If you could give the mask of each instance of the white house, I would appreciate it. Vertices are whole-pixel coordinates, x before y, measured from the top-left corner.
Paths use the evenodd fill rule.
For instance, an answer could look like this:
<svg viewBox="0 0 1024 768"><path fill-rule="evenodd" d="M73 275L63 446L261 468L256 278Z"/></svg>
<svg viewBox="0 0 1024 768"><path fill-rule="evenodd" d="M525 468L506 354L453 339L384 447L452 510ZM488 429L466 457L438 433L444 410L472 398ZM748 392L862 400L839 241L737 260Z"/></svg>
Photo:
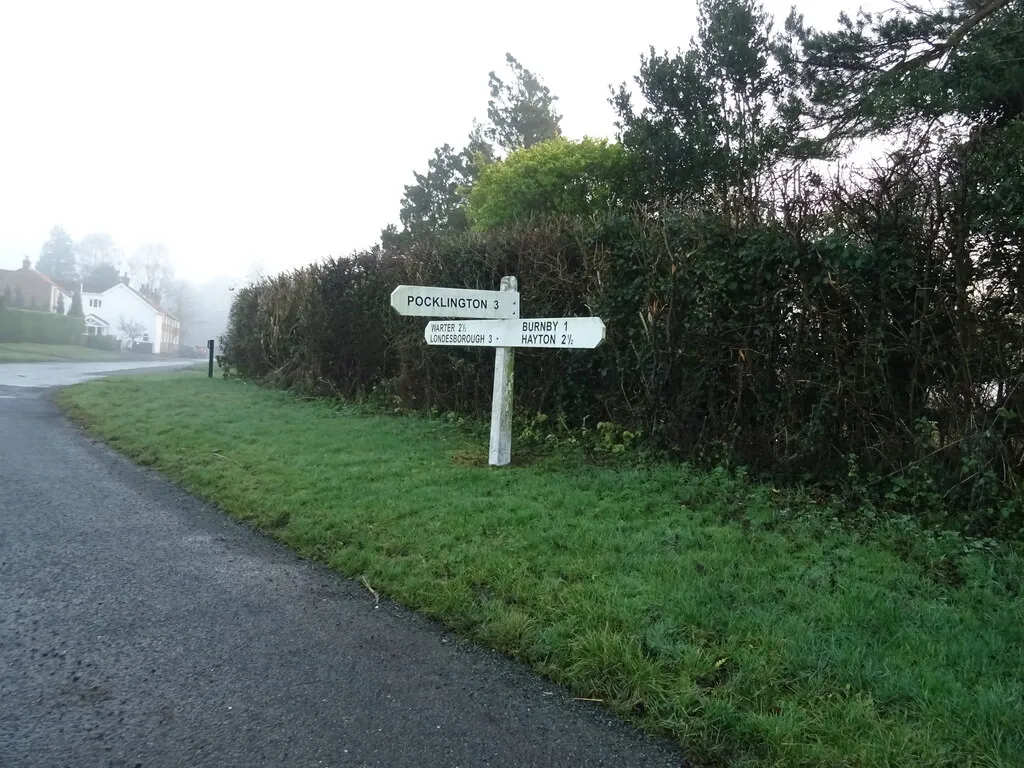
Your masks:
<svg viewBox="0 0 1024 768"><path fill-rule="evenodd" d="M151 345L153 354L166 354L176 352L180 345L180 322L175 316L164 310L140 292L132 288L122 280L112 285L82 283L80 286L82 305L88 335L112 336L120 340L123 347L130 347L134 344Z"/></svg>

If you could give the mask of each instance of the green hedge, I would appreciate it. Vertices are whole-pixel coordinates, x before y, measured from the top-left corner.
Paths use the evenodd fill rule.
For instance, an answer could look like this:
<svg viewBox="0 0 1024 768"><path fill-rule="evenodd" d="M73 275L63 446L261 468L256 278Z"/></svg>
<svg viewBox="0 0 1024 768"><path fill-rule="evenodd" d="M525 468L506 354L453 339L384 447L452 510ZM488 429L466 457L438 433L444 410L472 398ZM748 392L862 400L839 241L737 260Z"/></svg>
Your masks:
<svg viewBox="0 0 1024 768"><path fill-rule="evenodd" d="M81 344L85 326L83 318L77 318L55 313L0 307L0 343L14 343Z"/></svg>
<svg viewBox="0 0 1024 768"><path fill-rule="evenodd" d="M93 336L87 335L82 337L84 345L90 348L111 351L121 351L121 342L116 338L112 336Z"/></svg>
<svg viewBox="0 0 1024 768"><path fill-rule="evenodd" d="M1024 325L981 292L973 305L961 305L956 264L917 246L922 221L894 216L865 235L825 229L798 235L777 224L736 224L721 216L666 211L659 219L617 214L600 220L562 221L517 230L416 242L387 253L376 249L321 263L243 288L235 300L221 348L227 369L242 376L296 389L355 397L375 393L404 406L486 415L491 403L493 351L429 346L422 339L426 319L401 317L390 308L389 294L399 283L496 289L503 274L519 277L523 317L600 316L607 325L607 341L596 350L518 350L516 357L516 404L521 410L547 415L549 424L578 430L609 422L643 434L650 444L699 464L743 465L778 482L809 484L847 496L855 509L865 502L930 518L949 515L973 531L1018 530L1024 518L1019 490L1024 472L1024 400L1010 383L1024 381Z"/></svg>

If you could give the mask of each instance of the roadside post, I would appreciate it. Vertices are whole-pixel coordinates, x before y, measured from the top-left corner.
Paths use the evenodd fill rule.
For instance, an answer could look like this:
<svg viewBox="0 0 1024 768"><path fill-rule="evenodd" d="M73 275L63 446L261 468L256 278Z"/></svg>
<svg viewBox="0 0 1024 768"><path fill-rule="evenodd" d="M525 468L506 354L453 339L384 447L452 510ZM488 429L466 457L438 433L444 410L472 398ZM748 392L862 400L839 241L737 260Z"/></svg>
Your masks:
<svg viewBox="0 0 1024 768"><path fill-rule="evenodd" d="M598 317L519 318L520 298L516 276L502 277L499 291L483 291L425 286L398 285L391 295L391 306L401 315L452 318L457 320L431 320L424 329L424 340L431 346L478 346L495 348L495 359L489 451L489 465L506 467L511 461L511 424L513 408L514 352L515 347L556 349L597 347L605 339L605 325Z"/></svg>
<svg viewBox="0 0 1024 768"><path fill-rule="evenodd" d="M494 466L507 466L511 461L511 428L514 373L514 349L510 346L501 346L496 348L493 381L491 423L489 441L489 465ZM500 292L518 292L517 278L513 276L506 276L501 279ZM429 322L425 332L425 337L429 337ZM488 322L486 321L467 321L471 322Z"/></svg>
<svg viewBox="0 0 1024 768"><path fill-rule="evenodd" d="M208 340L207 344L209 356L208 373L208 378L212 378L214 369L214 353L215 341L212 339Z"/></svg>

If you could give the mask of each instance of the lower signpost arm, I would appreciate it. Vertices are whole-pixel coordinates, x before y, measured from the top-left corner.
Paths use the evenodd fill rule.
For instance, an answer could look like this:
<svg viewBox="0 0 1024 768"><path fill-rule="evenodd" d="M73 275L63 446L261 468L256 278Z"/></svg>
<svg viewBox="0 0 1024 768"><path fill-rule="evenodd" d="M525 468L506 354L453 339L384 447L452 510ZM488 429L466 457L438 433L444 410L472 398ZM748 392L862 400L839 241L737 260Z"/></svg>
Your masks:
<svg viewBox="0 0 1024 768"><path fill-rule="evenodd" d="M495 361L489 451L489 465L494 466L508 466L511 461L511 428L513 401L514 363L514 349L510 347L497 347L495 354ZM517 277L506 276L501 279L500 291L518 291Z"/></svg>

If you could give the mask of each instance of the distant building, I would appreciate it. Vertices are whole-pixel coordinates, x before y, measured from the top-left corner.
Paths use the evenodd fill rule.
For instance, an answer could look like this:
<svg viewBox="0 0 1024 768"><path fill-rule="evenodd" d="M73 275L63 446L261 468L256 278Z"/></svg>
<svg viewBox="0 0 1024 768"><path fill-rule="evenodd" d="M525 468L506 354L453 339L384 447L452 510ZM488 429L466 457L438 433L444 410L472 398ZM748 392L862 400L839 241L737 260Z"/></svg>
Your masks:
<svg viewBox="0 0 1024 768"><path fill-rule="evenodd" d="M21 269L17 270L0 269L0 296L4 295L9 286L13 295L20 289L24 308L50 312L56 312L62 295L64 299L64 312L70 309L72 294L46 275L32 268L30 260L25 257Z"/></svg>
<svg viewBox="0 0 1024 768"><path fill-rule="evenodd" d="M128 277L116 281L104 283L85 281L77 283L63 281L59 284L64 290L80 291L87 335L112 336L121 341L122 347L159 354L175 354L181 345L180 322L176 316L162 308L143 293L130 287Z"/></svg>

